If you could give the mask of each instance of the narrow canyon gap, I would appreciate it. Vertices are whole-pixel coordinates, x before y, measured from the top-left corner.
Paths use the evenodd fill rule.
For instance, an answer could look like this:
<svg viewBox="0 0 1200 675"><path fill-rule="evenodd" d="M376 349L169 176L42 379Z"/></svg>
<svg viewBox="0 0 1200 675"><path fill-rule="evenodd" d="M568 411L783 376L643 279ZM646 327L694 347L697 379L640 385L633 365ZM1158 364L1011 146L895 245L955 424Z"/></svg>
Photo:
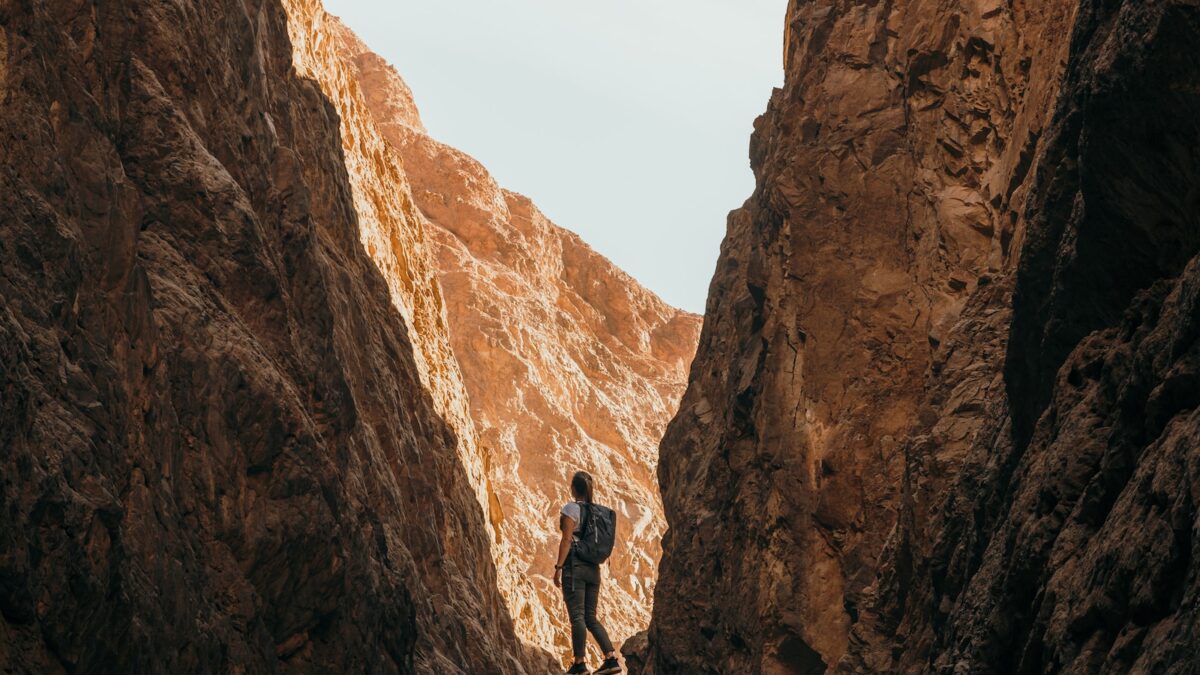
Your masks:
<svg viewBox="0 0 1200 675"><path fill-rule="evenodd" d="M1193 0L1040 0L791 1L784 24L786 80L756 124L749 151L758 189L730 218L701 331L700 319L665 305L457 151L429 138L402 79L312 0L105 3L82 0L0 0L0 667L19 672L552 672L563 646L560 599L547 580L554 518L575 463L590 463L632 546L610 569L609 619L618 634L651 625L624 646L631 673L1200 673L1200 154L1200 6Z"/></svg>
<svg viewBox="0 0 1200 675"><path fill-rule="evenodd" d="M661 444L659 474L668 521L651 630L625 647L634 673L1000 672L1200 672L1200 629L1200 511L1200 58L1200 6L1182 0L986 0L853 3L793 0L787 11L784 84L756 124L750 152L759 185L744 207L731 214L686 395Z"/></svg>
<svg viewBox="0 0 1200 675"><path fill-rule="evenodd" d="M591 471L598 483L597 499L619 512L621 544L605 569L607 582L599 613L614 640L621 641L647 626L665 522L655 476L658 442L682 395L700 331L700 317L669 306L572 234L549 221L527 197L502 189L479 162L427 135L410 91L397 71L331 17L327 34L335 36L341 56L353 68L366 105L384 138L400 155L428 236L445 302L453 350L462 369L488 482L488 513L499 538L495 548L502 587L521 638L557 653L569 652L569 631L560 591L552 586L558 507L570 497L567 485L575 470Z"/></svg>

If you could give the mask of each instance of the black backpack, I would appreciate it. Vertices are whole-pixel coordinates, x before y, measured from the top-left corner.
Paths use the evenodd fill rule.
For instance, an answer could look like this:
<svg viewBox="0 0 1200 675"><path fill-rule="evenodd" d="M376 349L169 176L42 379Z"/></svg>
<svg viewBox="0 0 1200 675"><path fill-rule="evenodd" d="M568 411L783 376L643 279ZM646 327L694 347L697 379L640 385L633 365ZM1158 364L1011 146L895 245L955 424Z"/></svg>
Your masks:
<svg viewBox="0 0 1200 675"><path fill-rule="evenodd" d="M575 555L583 561L597 565L605 562L610 557L614 547L617 517L615 511L604 506L582 503L582 527L578 539L573 543Z"/></svg>

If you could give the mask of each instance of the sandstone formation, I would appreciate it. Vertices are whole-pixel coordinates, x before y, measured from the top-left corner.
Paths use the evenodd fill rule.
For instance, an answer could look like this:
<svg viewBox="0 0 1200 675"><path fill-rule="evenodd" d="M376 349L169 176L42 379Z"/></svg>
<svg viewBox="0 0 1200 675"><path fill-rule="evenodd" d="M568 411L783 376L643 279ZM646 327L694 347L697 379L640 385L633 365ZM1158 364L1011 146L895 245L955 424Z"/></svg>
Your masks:
<svg viewBox="0 0 1200 675"><path fill-rule="evenodd" d="M499 592L489 545L485 461L474 435L421 222L397 161L363 112L357 86L332 56L318 6L305 0L183 3L3 2L0 9L0 467L0 667L15 672L521 672L546 665L520 648Z"/></svg>
<svg viewBox="0 0 1200 675"><path fill-rule="evenodd" d="M687 392L661 446L659 474L669 524L648 641L628 649L644 672L796 673L847 672L1197 672L1199 585L1195 561L1200 539L1200 374L1200 159L1200 59L1190 44L1200 27L1200 7L1184 0L1089 0L862 3L792 1L787 13L786 80L757 124L750 155L759 185L744 207L731 215Z"/></svg>
<svg viewBox="0 0 1200 675"><path fill-rule="evenodd" d="M573 235L551 223L527 198L501 188L478 161L427 136L408 88L398 74L347 30L341 31L342 53L355 67L367 104L385 137L401 153L417 206L428 220L447 308L453 345L464 374L474 420L487 461L493 501L490 512L500 538L497 548L502 577L526 582L502 585L520 636L532 644L563 654L570 648L560 593L551 583L558 508L569 498L569 477L580 467L593 473L599 484L597 498L620 512L622 545L605 570L609 580L600 613L615 641L647 626L664 522L655 479L658 441L682 394L699 331L700 318L668 306Z"/></svg>

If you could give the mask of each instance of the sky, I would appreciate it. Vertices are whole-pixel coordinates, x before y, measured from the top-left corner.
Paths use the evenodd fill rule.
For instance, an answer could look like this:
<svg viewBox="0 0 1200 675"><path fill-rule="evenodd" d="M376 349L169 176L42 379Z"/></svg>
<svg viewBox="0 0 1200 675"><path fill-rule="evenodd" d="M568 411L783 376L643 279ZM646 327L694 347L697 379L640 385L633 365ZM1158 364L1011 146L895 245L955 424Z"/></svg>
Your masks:
<svg viewBox="0 0 1200 675"><path fill-rule="evenodd" d="M572 231L671 304L702 313L728 213L752 194L754 183L747 155L753 120L764 111L772 89L782 83L781 51L785 0L326 0L326 10L341 17L373 50L395 65L412 89L430 135L481 160L502 186L530 197L553 222Z"/></svg>

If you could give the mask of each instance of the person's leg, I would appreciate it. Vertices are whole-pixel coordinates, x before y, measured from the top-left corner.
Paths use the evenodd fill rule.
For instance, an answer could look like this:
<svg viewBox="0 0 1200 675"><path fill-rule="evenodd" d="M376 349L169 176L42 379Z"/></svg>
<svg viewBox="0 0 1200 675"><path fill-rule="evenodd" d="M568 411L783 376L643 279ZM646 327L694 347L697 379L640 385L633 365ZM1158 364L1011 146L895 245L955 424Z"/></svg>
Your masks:
<svg viewBox="0 0 1200 675"><path fill-rule="evenodd" d="M596 616L599 588L599 584L589 582L584 584L585 588L584 599L584 610L583 615L587 630L592 634L606 657L611 657L616 653L605 629Z"/></svg>
<svg viewBox="0 0 1200 675"><path fill-rule="evenodd" d="M564 600L567 607L571 628L571 634L572 650L575 662L580 663L584 661L586 656L586 641L587 631L585 619L586 585L582 580L564 574L562 579Z"/></svg>

